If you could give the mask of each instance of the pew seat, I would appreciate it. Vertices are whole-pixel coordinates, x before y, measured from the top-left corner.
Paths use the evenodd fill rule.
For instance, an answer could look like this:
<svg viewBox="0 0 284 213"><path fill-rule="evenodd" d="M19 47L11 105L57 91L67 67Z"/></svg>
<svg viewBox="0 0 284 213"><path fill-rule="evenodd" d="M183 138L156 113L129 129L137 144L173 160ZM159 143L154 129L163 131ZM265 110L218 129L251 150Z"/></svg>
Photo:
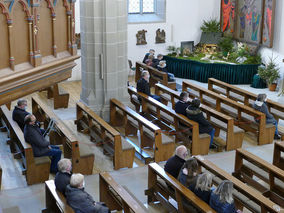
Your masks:
<svg viewBox="0 0 284 213"><path fill-rule="evenodd" d="M273 161L273 165L274 165L283 170L284 170L284 155L283 157L284 149L284 143L283 141L281 142L278 141L274 143Z"/></svg>

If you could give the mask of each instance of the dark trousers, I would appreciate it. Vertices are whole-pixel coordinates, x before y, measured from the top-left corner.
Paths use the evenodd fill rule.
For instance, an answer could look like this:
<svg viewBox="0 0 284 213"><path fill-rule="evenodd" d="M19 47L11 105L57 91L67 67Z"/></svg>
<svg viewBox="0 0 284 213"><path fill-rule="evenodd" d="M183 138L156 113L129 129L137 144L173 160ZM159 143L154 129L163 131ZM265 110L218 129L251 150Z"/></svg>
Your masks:
<svg viewBox="0 0 284 213"><path fill-rule="evenodd" d="M62 158L61 157L62 152L59 147L54 145L50 145L51 149L46 153L42 156L47 156L51 157L51 163L50 172L53 173L57 173L58 170L57 165L58 161Z"/></svg>
<svg viewBox="0 0 284 213"><path fill-rule="evenodd" d="M152 94L149 96L156 100L160 102L160 96L156 95L152 95Z"/></svg>

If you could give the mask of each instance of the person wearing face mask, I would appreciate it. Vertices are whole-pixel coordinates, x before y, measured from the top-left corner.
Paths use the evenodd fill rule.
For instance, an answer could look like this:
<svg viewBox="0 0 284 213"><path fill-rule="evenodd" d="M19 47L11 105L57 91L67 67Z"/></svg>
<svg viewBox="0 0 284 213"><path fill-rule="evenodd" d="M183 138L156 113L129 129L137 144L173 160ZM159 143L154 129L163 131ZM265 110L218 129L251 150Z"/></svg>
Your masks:
<svg viewBox="0 0 284 213"><path fill-rule="evenodd" d="M24 131L24 127L25 125L24 120L27 115L30 114L30 113L26 111L27 104L27 100L21 99L17 101L17 104L14 109L12 115L12 119L17 122L17 123L22 130L23 131Z"/></svg>
<svg viewBox="0 0 284 213"><path fill-rule="evenodd" d="M70 159L64 158L60 160L57 165L58 165L58 172L56 173L55 180L54 179L55 183L56 189L65 195L65 191L68 184L70 184L70 180L72 173L72 163Z"/></svg>
<svg viewBox="0 0 284 213"><path fill-rule="evenodd" d="M267 99L267 95L265 94L259 94L257 97L257 99L253 105L253 108L265 114L266 116L266 124L272 124L276 127L275 132L274 139L281 139L281 137L278 132L278 124L276 120L272 114L269 111L266 103ZM259 119L257 118L254 120L257 122L259 122Z"/></svg>
<svg viewBox="0 0 284 213"><path fill-rule="evenodd" d="M163 61L160 61L158 66L157 67L158 70L164 72L166 72L168 75L168 80L169 82L173 82L175 81L175 77L174 74L168 72L167 68L166 61L162 60Z"/></svg>
<svg viewBox="0 0 284 213"><path fill-rule="evenodd" d="M149 81L150 75L148 71L144 70L145 71L142 71L141 75L141 79L138 80L137 85L137 92L141 92L155 99L156 100L160 101L160 97L156 95L152 95L150 92L150 88Z"/></svg>
<svg viewBox="0 0 284 213"><path fill-rule="evenodd" d="M189 93L184 91L180 93L180 99L175 105L175 112L181 114L185 116L187 116L186 112L186 108L190 105L189 98Z"/></svg>
<svg viewBox="0 0 284 213"><path fill-rule="evenodd" d="M186 156L187 158L188 153L187 148L183 145L181 145L176 148L175 155L168 159L164 167L164 170L175 178L177 178L179 174L181 167L184 165L185 161Z"/></svg>
<svg viewBox="0 0 284 213"><path fill-rule="evenodd" d="M62 152L59 148L59 147L54 145L50 145L49 141L48 141L44 138L43 134L36 121L36 117L32 114L28 114L25 118L24 137L27 143L31 144L33 151L34 156L36 157L47 156L51 157L51 161L50 172L55 174L58 170L57 165L61 157Z"/></svg>
<svg viewBox="0 0 284 213"><path fill-rule="evenodd" d="M109 209L104 203L100 202L95 202L91 195L86 192L85 190L85 186L84 175L83 175L79 173L71 175L70 183L66 188L66 196L67 202L72 208L75 212L76 213L109 213L110 211Z"/></svg>

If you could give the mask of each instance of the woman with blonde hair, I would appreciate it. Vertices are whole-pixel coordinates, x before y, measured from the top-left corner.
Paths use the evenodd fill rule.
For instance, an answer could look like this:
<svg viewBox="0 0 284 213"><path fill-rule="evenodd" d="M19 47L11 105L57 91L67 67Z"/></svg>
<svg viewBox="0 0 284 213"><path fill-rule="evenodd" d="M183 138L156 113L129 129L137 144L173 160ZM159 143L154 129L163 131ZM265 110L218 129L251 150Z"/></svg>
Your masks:
<svg viewBox="0 0 284 213"><path fill-rule="evenodd" d="M200 174L197 179L195 188L194 189L194 193L200 198L204 201L209 204L211 192L212 192L211 186L212 188L212 175L209 173L202 173L204 174Z"/></svg>
<svg viewBox="0 0 284 213"><path fill-rule="evenodd" d="M212 192L210 197L210 201L209 203L211 207L212 208L219 213L239 213L242 211L238 210L238 212L235 208L235 206L233 196L233 184L232 182L228 180L224 180L218 187L215 191Z"/></svg>

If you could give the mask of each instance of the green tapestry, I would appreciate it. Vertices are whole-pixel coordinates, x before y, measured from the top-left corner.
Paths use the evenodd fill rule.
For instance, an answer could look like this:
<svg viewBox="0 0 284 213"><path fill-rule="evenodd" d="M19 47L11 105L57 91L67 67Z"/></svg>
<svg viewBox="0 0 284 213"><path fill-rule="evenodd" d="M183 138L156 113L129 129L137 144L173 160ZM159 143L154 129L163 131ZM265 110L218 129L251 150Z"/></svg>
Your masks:
<svg viewBox="0 0 284 213"><path fill-rule="evenodd" d="M210 63L206 63L185 59L178 59L173 57L165 56L164 55L164 59L167 63L167 68L168 72L173 73L176 77L195 80L200 82L207 83L208 79L212 77L230 84L251 84L254 76L257 72L259 65L246 65L232 64Z"/></svg>

